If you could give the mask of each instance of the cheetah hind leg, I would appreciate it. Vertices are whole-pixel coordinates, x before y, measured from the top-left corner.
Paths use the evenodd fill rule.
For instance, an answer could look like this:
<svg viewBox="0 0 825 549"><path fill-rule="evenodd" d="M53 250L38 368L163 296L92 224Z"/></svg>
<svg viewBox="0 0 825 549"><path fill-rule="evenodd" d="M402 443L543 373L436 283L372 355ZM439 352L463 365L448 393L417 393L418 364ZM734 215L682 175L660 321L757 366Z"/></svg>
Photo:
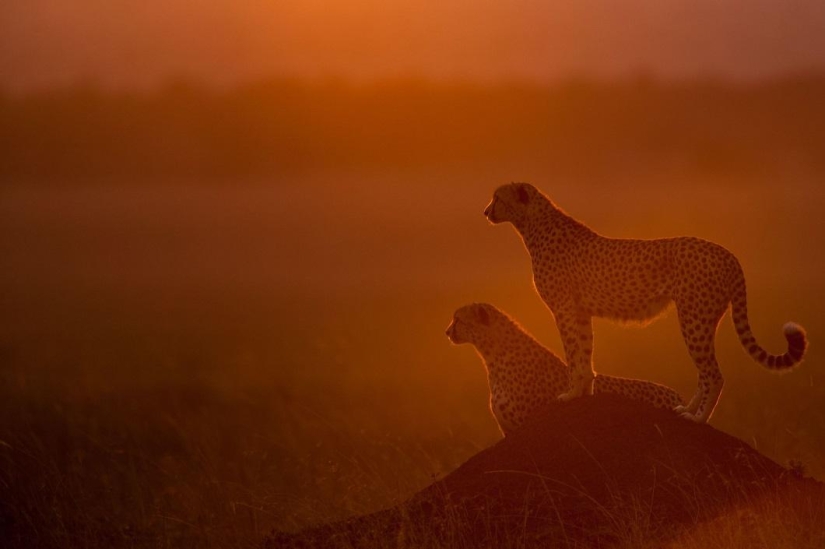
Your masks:
<svg viewBox="0 0 825 549"><path fill-rule="evenodd" d="M720 397L723 388L724 382L714 357L711 356L708 362L708 370L704 375L700 376L700 380L704 378L703 382L704 390L699 406L693 415L687 418L699 423L706 423L710 417Z"/></svg>
<svg viewBox="0 0 825 549"><path fill-rule="evenodd" d="M697 389L694 393L691 399L687 405L679 405L674 408L673 407L673 411L682 416L687 418L687 415L693 416L699 407L701 401L702 391L697 386Z"/></svg>
<svg viewBox="0 0 825 549"><path fill-rule="evenodd" d="M707 422L719 399L724 382L715 357L714 343L716 330L728 304L718 304L717 310L711 314L689 306L682 306L677 300L677 312L682 334L692 360L699 373L697 390L688 405L684 408L675 409L683 418L702 423Z"/></svg>
<svg viewBox="0 0 825 549"><path fill-rule="evenodd" d="M688 405L680 405L673 409L673 411L680 415L684 419L688 419L692 421L698 421L696 415L696 410L698 410L702 400L702 388L697 388L693 396L687 404Z"/></svg>

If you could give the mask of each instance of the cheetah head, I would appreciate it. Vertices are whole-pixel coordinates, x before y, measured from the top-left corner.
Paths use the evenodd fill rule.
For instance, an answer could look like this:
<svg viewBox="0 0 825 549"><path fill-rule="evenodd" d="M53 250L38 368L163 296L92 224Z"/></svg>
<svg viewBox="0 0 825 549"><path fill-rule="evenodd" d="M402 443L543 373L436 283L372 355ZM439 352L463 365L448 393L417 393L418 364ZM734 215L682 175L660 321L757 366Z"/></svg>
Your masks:
<svg viewBox="0 0 825 549"><path fill-rule="evenodd" d="M452 343L457 344L467 343L476 344L492 329L502 314L494 306L484 303L474 303L455 310L452 321L445 332Z"/></svg>
<svg viewBox="0 0 825 549"><path fill-rule="evenodd" d="M510 222L517 226L523 223L527 216L529 211L535 204L540 194L535 187L527 183L513 183L499 187L495 192L492 199L483 213L492 224L496 224L504 222Z"/></svg>

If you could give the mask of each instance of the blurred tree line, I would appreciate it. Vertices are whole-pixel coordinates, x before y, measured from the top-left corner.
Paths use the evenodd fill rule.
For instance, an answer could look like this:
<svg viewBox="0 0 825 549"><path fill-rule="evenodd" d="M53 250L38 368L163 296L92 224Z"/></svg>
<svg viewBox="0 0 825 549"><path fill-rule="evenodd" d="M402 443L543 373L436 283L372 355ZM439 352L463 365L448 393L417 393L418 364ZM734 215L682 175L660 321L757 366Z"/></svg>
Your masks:
<svg viewBox="0 0 825 549"><path fill-rule="evenodd" d="M322 171L484 167L503 164L551 166L560 173L597 174L618 170L631 174L665 169L692 172L781 174L793 169L816 174L825 171L825 74L751 84L735 84L710 81L662 83L646 77L611 83L580 80L551 85L525 84L449 84L407 80L358 85L337 81L313 82L276 80L220 91L185 82L172 83L150 92L105 91L93 85L24 94L0 93L0 177L7 182L59 178L174 176L215 177L286 175Z"/></svg>

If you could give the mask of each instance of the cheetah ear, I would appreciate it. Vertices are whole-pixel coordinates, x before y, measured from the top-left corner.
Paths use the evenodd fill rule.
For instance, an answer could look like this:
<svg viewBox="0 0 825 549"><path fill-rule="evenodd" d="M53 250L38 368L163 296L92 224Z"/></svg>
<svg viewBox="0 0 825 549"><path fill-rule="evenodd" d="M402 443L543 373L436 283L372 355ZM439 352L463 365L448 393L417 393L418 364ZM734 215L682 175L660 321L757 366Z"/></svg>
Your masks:
<svg viewBox="0 0 825 549"><path fill-rule="evenodd" d="M529 203L529 195L527 191L523 186L519 186L517 190L517 197L520 203L525 204Z"/></svg>
<svg viewBox="0 0 825 549"><path fill-rule="evenodd" d="M486 326L490 324L490 318L488 312L483 308L479 308L477 311L477 317L480 322L484 325Z"/></svg>

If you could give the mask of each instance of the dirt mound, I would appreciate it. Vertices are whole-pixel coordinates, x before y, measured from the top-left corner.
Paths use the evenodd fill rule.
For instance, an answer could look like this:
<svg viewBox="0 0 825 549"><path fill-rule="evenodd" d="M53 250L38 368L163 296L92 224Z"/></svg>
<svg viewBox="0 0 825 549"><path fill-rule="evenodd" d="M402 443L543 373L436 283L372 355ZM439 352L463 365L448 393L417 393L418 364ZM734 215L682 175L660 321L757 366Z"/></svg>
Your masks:
<svg viewBox="0 0 825 549"><path fill-rule="evenodd" d="M612 395L599 395L549 407L517 432L471 458L452 473L418 493L402 505L378 513L293 534L274 534L265 541L264 547L354 547L439 546L476 547L507 546L607 547L613 545L637 546L660 543L697 524L712 519L733 508L768 498L812 499L825 504L825 492L821 483L800 477L767 458L739 440L708 426L689 422L668 411Z"/></svg>

